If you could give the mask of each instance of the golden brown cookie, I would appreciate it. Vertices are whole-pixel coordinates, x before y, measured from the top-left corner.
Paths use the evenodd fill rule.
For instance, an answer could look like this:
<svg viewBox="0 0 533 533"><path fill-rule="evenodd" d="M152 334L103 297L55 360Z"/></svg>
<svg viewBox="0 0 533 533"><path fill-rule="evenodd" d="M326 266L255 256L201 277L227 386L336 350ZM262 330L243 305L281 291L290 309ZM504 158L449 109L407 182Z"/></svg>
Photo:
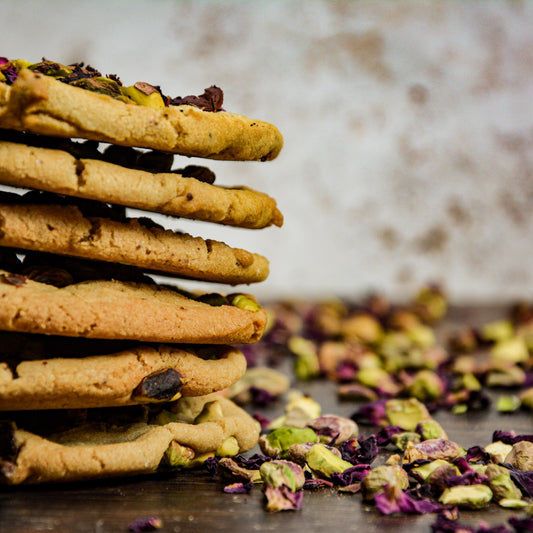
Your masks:
<svg viewBox="0 0 533 533"><path fill-rule="evenodd" d="M168 172L155 173L126 167L97 159L77 158L62 150L36 147L18 143L0 141L0 183L8 185L37 189L177 216L235 226L256 229L283 224L283 217L277 207L274 199L263 193L244 187L228 188L205 183L194 178Z"/></svg>
<svg viewBox="0 0 533 533"><path fill-rule="evenodd" d="M152 473L162 469L193 465L195 461L205 459L205 454L234 455L248 450L258 442L259 430L258 423L243 410L230 401L216 394L193 398L183 398L169 407L170 411L153 420L123 423L113 420L113 410L101 421L87 421L61 432L43 435L28 431L23 427L17 428L7 419L0 423L2 442L0 461L0 483L11 485L50 482L61 482Z"/></svg>
<svg viewBox="0 0 533 533"><path fill-rule="evenodd" d="M147 219L133 219L115 220L106 217L85 215L76 205L60 205L66 200L52 195L46 195L45 203L32 195L30 199L13 194L4 194L0 199L0 246L19 248L136 266L142 269L189 278L235 285L259 282L267 278L269 271L268 259L245 250L231 247L221 242L166 230ZM99 211L90 202L88 210Z"/></svg>
<svg viewBox="0 0 533 533"><path fill-rule="evenodd" d="M236 348L224 346L177 345L173 346L132 343L125 346L120 342L64 338L51 336L23 334L0 331L0 410L28 410L105 407L153 402L169 401L182 396L201 396L224 389L232 385L243 375L246 368L246 361L242 353Z"/></svg>
<svg viewBox="0 0 533 533"><path fill-rule="evenodd" d="M52 136L89 139L121 145L147 148L189 156L230 160L272 160L279 154L283 144L283 138L276 127L268 123L225 111L213 112L204 111L192 105L171 105L161 109L126 103L108 96L63 83L43 74L23 68L10 89L5 123L0 115L0 127L9 128Z"/></svg>
<svg viewBox="0 0 533 533"><path fill-rule="evenodd" d="M170 287L121 281L91 281L69 284L61 288L32 280L22 275L0 269L0 330L51 334L77 337L138 340L151 342L205 344L233 344L255 342L261 337L266 321L266 313L250 295L236 295L229 300L235 304L212 305L188 297Z"/></svg>

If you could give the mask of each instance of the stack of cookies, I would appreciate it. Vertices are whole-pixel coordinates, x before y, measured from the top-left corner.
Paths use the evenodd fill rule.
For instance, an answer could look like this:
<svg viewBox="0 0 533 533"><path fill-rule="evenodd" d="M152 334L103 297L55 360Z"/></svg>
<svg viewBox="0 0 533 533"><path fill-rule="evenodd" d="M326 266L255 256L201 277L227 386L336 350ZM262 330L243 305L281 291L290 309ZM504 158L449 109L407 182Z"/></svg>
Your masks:
<svg viewBox="0 0 533 533"><path fill-rule="evenodd" d="M266 314L252 294L191 293L178 288L177 283L156 283L151 274L237 285L263 281L268 275L268 260L260 255L219 242L165 229L150 218L150 212L252 229L282 225L283 218L271 197L245 187L226 188L214 185L214 174L205 166L188 165L175 169L174 154L212 159L266 161L276 157L284 141L275 126L222 110L222 91L212 86L200 96L169 98L157 87L141 82L125 87L116 75L103 76L93 68L79 64L66 66L48 61L37 63L0 58L0 183L5 186L0 199L0 483L13 484L71 480L146 473L169 467L194 465L213 454L232 455L250 449L258 440L258 427L252 417L216 392L233 385L245 372L245 358L234 345L259 341L266 323ZM141 218L127 218L128 206L148 212Z"/></svg>

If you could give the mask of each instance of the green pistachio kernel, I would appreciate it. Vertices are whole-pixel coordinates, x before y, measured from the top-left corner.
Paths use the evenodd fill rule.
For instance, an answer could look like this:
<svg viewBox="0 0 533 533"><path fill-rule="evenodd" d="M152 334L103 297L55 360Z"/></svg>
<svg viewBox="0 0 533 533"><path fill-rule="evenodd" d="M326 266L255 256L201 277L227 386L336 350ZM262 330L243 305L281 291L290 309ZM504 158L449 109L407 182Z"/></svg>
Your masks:
<svg viewBox="0 0 533 533"><path fill-rule="evenodd" d="M460 470L449 462L442 459L438 459L414 468L411 471L418 475L423 481L428 480L433 473L439 468L444 466L448 466L456 470L456 475L460 475Z"/></svg>
<svg viewBox="0 0 533 533"><path fill-rule="evenodd" d="M223 418L223 414L222 409L220 402L215 400L206 403L203 408L199 415L195 418L194 423L199 424L213 420L217 420Z"/></svg>
<svg viewBox="0 0 533 533"><path fill-rule="evenodd" d="M439 422L433 419L423 421L418 425L417 429L420 433L422 440L437 439L448 439L447 435L444 429Z"/></svg>
<svg viewBox="0 0 533 533"><path fill-rule="evenodd" d="M434 400L440 397L445 392L444 383L437 373L427 369L424 369L419 371L414 375L412 383L408 386L407 390L410 395L422 401Z"/></svg>
<svg viewBox="0 0 533 533"><path fill-rule="evenodd" d="M514 334L514 326L510 320L505 319L488 323L484 325L481 329L481 337L485 340L493 341L495 342L511 338Z"/></svg>
<svg viewBox="0 0 533 533"><path fill-rule="evenodd" d="M498 398L496 407L499 412L508 413L514 412L521 406L521 402L519 397L515 395L500 395Z"/></svg>
<svg viewBox="0 0 533 533"><path fill-rule="evenodd" d="M398 448L403 451L405 451L409 443L416 444L420 442L421 438L419 434L415 432L401 432L393 435L391 438L392 443Z"/></svg>
<svg viewBox="0 0 533 533"><path fill-rule="evenodd" d="M165 452L163 459L165 464L173 468L187 467L190 466L196 455L194 449L182 445L175 441L172 441L170 445Z"/></svg>
<svg viewBox="0 0 533 533"><path fill-rule="evenodd" d="M291 445L296 444L314 443L318 442L318 436L311 428L301 428L287 427L285 428L280 428L273 431L270 434L261 436L259 440L259 444L262 450L266 455L273 456L281 455L282 456L288 451Z"/></svg>
<svg viewBox="0 0 533 533"><path fill-rule="evenodd" d="M392 399L387 401L385 405L385 409L388 420L391 425L397 425L409 431L414 431L419 423L423 421L431 418L425 405L415 398L410 398L408 399Z"/></svg>
<svg viewBox="0 0 533 533"><path fill-rule="evenodd" d="M228 297L230 304L241 309L254 312L261 310L261 307L251 296L243 294L238 294L229 296Z"/></svg>
<svg viewBox="0 0 533 533"><path fill-rule="evenodd" d="M237 439L233 436L231 436L226 439L223 442L217 449L215 453L216 457L231 457L236 455L239 453L240 449Z"/></svg>
<svg viewBox="0 0 533 533"><path fill-rule="evenodd" d="M292 492L296 492L296 480L293 472L289 465L282 462L274 461L265 461L260 467L259 472L264 484L268 486L276 488L277 487L285 486L289 487Z"/></svg>
<svg viewBox="0 0 533 533"><path fill-rule="evenodd" d="M492 500L493 494L491 490L488 486L480 484L475 485L450 487L445 489L439 499L440 502L445 505L453 505L461 508L476 509L483 507L489 503Z"/></svg>
<svg viewBox="0 0 533 533"><path fill-rule="evenodd" d="M170 411L166 410L162 410L152 421L152 424L159 425L163 425L177 421L177 418L175 414Z"/></svg>
<svg viewBox="0 0 533 533"><path fill-rule="evenodd" d="M529 507L530 503L524 500L520 499L510 499L504 498L498 501L498 505L504 508L513 509L525 509Z"/></svg>
<svg viewBox="0 0 533 533"><path fill-rule="evenodd" d="M229 388L228 396L238 403L246 403L252 399L250 390L252 387L257 389L264 390L271 394L272 396L277 397L285 393L289 388L290 384L290 380L284 373L272 368L264 366L258 366L247 369L243 377Z"/></svg>
<svg viewBox="0 0 533 533"><path fill-rule="evenodd" d="M300 336L292 336L288 342L288 348L296 357L294 363L294 369L296 377L301 380L308 380L316 377L320 374L320 370L317 347L313 341L304 338Z"/></svg>
<svg viewBox="0 0 533 533"><path fill-rule="evenodd" d="M149 94L145 94L148 92L140 89L134 85L135 86L122 87L121 90L122 94L126 96L136 103L143 106L150 107L156 109L164 109L165 105L162 97L159 92L155 90Z"/></svg>
<svg viewBox="0 0 533 533"><path fill-rule="evenodd" d="M533 471L533 442L523 440L518 442L513 445L511 450L505 458L504 462L509 464L522 471Z"/></svg>
<svg viewBox="0 0 533 533"><path fill-rule="evenodd" d="M521 491L514 483L510 475L510 471L506 468L502 466L494 464L489 464L485 470L485 474L489 480L489 486L493 492L494 500L499 501L504 499L515 500L521 500Z"/></svg>
<svg viewBox="0 0 533 533"><path fill-rule="evenodd" d="M499 340L491 349L491 356L493 360L510 362L515 363L523 363L528 361L529 357L529 351L524 339L519 337L512 337L514 338Z"/></svg>
<svg viewBox="0 0 533 533"><path fill-rule="evenodd" d="M485 382L488 387L510 387L519 386L523 384L527 378L526 373L521 367L512 364L512 366L490 370L485 377Z"/></svg>
<svg viewBox="0 0 533 533"><path fill-rule="evenodd" d="M400 465L381 465L375 468L374 468L367 474L362 483L363 498L366 500L371 500L375 494L382 493L387 485L390 490L404 490L408 488L409 484L408 474Z"/></svg>
<svg viewBox="0 0 533 533"><path fill-rule="evenodd" d="M496 463L500 463L504 462L509 453L512 451L513 447L512 445L506 444L500 441L496 441L484 447L485 452L487 452L491 458L492 461Z"/></svg>
<svg viewBox="0 0 533 533"><path fill-rule="evenodd" d="M422 324L418 324L407 331L408 337L414 345L423 348L429 348L436 345L436 338L434 330L429 326Z"/></svg>
<svg viewBox="0 0 533 533"><path fill-rule="evenodd" d="M375 317L369 314L363 313L358 313L341 320L340 332L341 336L346 339L355 340L367 344L375 344L379 342L383 335L383 330L381 325Z"/></svg>
<svg viewBox="0 0 533 533"><path fill-rule="evenodd" d="M269 429L271 430L283 427L294 427L303 428L312 420L321 415L321 408L320 404L308 396L304 396L301 392L293 390L289 392L289 400L285 408L285 414L271 422Z"/></svg>
<svg viewBox="0 0 533 533"><path fill-rule="evenodd" d="M322 444L314 444L306 454L306 462L310 469L328 478L334 473L341 473L354 465L336 456Z"/></svg>

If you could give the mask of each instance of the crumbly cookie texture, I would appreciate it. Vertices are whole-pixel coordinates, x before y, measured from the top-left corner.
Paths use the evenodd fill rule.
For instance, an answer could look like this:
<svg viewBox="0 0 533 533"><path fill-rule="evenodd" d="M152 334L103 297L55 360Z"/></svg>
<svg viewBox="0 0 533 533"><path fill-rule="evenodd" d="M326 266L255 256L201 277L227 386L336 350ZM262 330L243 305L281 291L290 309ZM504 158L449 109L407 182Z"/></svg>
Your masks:
<svg viewBox="0 0 533 533"><path fill-rule="evenodd" d="M115 281L89 281L73 284L60 288L31 280L0 269L0 330L15 331L93 338L126 339L167 343L232 344L255 342L261 337L266 321L266 312L258 306L256 310L242 309L232 305L213 306L187 297L172 289L163 286Z"/></svg>
<svg viewBox="0 0 533 533"><path fill-rule="evenodd" d="M0 116L0 127L54 136L89 139L121 145L154 149L189 156L230 160L272 160L278 155L283 145L283 139L278 129L271 124L236 114L222 111L214 113L203 111L191 105L171 106L159 109L124 103L107 96L62 83L48 76L23 69L11 87L7 99L7 112Z"/></svg>
<svg viewBox="0 0 533 533"><path fill-rule="evenodd" d="M77 159L63 150L35 147L17 143L0 141L0 184L31 188L137 208L176 216L253 229L260 229L271 225L282 226L283 216L277 207L275 200L266 194L244 187L230 188L213 185L174 173L153 173L141 170L126 168L120 165L94 159ZM0 93L0 118L1 114L1 97Z"/></svg>
<svg viewBox="0 0 533 533"><path fill-rule="evenodd" d="M201 396L224 389L232 385L242 377L246 368L246 361L243 354L236 348L226 346L198 349L193 346L172 347L163 345L155 346L140 345L116 353L80 357L74 352L68 357L55 357L51 352L48 358L32 360L18 359L14 365L11 357L6 363L0 354L0 410L74 409L128 405L169 400L168 395ZM200 357L194 352L211 353L213 358Z"/></svg>
<svg viewBox="0 0 533 533"><path fill-rule="evenodd" d="M217 395L208 395L200 397L180 399L173 409L177 421L159 425L141 422L124 425L119 425L110 420L106 423L93 424L87 423L63 432L45 437L20 429L15 429L12 436L15 452L14 457L0 457L0 483L11 485L50 482L61 482L152 473L159 469L168 448L175 442L190 448L198 455L216 451L230 438L234 438L238 446L238 453L249 450L258 442L259 430L257 422L243 410L230 401ZM217 402L221 415L205 422L195 423L195 419L209 402Z"/></svg>
<svg viewBox="0 0 533 533"><path fill-rule="evenodd" d="M265 257L237 248L233 248L222 242L193 236L143 224L136 219L118 221L107 218L86 216L76 206L47 204L3 203L0 197L0 246L12 247L137 266L141 268L184 277L233 285L259 282L268 278L269 264ZM13 195L13 201L17 203L17 196Z"/></svg>

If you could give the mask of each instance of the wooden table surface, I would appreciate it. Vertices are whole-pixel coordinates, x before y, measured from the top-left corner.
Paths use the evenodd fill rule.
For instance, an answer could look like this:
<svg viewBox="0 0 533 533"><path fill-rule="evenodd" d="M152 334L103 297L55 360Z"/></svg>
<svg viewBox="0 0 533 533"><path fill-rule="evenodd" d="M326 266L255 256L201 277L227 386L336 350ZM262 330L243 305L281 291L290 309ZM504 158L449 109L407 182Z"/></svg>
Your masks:
<svg viewBox="0 0 533 533"><path fill-rule="evenodd" d="M129 524L138 518L156 515L164 522L160 532L210 531L237 532L274 531L291 532L324 532L333 527L336 531L393 532L430 532L436 515L404 516L383 516L371 505L364 504L359 494L352 495L340 494L330 489L305 491L301 511L269 513L264 510L264 501L261 489L255 486L250 494L224 494L222 482L212 478L202 470L137 478L96 482L0 489L0 532L23 533L40 531L112 533L128 531ZM498 414L493 407L487 411L458 416L447 412L439 412L434 416L444 427L450 439L465 447L490 443L494 429L509 430L513 429L518 433L533 433L533 413L524 411L506 415ZM322 405L323 412L350 416L358 405L354 402L339 402L336 397L334 383L321 380L297 385L303 392L308 393ZM460 325L479 323L503 316L502 308L461 308L453 311L441 330L445 332ZM471 525L478 524L480 520L492 525L504 523L514 513L492 504L481 511L461 511L461 521ZM282 414L284 405L282 401L262 411L267 416ZM361 434L371 434L371 428L361 427Z"/></svg>

